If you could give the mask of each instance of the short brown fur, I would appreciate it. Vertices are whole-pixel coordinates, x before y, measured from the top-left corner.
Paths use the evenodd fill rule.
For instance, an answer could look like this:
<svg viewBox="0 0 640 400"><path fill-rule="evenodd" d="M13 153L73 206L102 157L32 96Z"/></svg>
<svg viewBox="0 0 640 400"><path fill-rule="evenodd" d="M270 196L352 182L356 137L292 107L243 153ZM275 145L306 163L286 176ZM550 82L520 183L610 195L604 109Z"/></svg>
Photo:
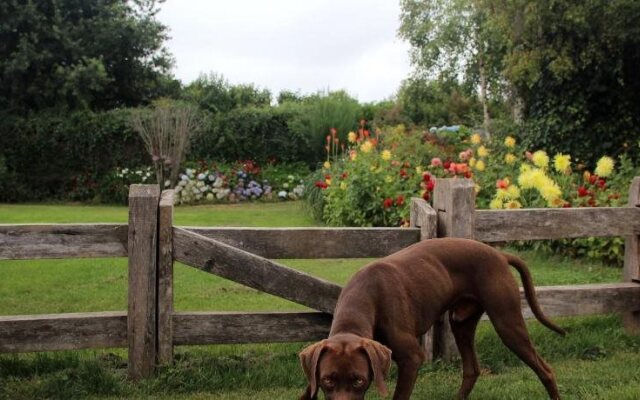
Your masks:
<svg viewBox="0 0 640 400"><path fill-rule="evenodd" d="M398 366L398 378L393 400L408 400L413 390L419 366L425 361L417 339L429 330L445 311L450 311L450 324L462 359L463 379L457 398L466 399L474 386L480 371L474 345L475 330L482 314L486 312L503 342L537 374L552 399L560 399L553 370L536 352L530 340L522 314L518 286L508 267L512 265L520 274L528 303L537 319L546 326L562 335L564 331L544 316L537 302L532 280L525 263L515 256L500 252L482 243L466 239L442 238L423 241L370 264L357 272L342 291L337 303L329 338L308 347L299 355L310 384L300 400L314 400L321 388L327 399L364 399L364 393L337 389L329 378L328 386L318 381L334 363L343 364L356 354L366 354L370 365L370 373L366 378L367 389L372 379L380 394L387 395L384 380L389 368L389 353ZM345 352L329 361L323 360L330 348L361 349L365 352ZM355 371L342 371L342 375L354 375Z"/></svg>

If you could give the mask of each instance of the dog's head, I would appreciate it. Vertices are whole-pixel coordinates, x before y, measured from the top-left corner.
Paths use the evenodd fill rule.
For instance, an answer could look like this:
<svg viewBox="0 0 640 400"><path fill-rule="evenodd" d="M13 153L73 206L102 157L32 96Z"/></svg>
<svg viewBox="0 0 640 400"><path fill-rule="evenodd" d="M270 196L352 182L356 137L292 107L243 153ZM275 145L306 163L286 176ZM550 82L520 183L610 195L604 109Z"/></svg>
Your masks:
<svg viewBox="0 0 640 400"><path fill-rule="evenodd" d="M391 363L391 351L386 347L375 341L350 334L340 334L309 346L300 353L300 360L308 381L308 388L299 400L316 400L320 387L324 393L327 400L353 400L364 399L365 394L372 382L382 396L387 396L388 392L385 382Z"/></svg>

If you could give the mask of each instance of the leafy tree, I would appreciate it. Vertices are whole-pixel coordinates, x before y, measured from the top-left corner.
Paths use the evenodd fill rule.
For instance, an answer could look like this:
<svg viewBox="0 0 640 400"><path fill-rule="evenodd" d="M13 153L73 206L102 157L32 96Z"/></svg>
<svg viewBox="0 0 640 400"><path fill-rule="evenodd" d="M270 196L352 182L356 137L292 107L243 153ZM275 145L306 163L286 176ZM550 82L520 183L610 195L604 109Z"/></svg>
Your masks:
<svg viewBox="0 0 640 400"><path fill-rule="evenodd" d="M198 104L200 108L213 114L228 112L236 108L269 106L271 102L271 93L266 89L260 89L252 84L247 84L231 85L221 74L211 73L207 75L202 74L185 88L183 95L186 100L194 102Z"/></svg>
<svg viewBox="0 0 640 400"><path fill-rule="evenodd" d="M492 85L496 96L502 92L500 74L504 40L501 34L488 23L488 10L485 6L483 0L401 0L401 26L398 34L412 45L412 61L416 67L418 77L430 79L456 80L460 77L468 83L480 85L480 98L483 108L483 118L485 129L489 131L490 122L489 107L489 90Z"/></svg>
<svg viewBox="0 0 640 400"><path fill-rule="evenodd" d="M640 75L637 70L640 62L640 3L636 0L563 0L487 0L487 4L493 11L492 24L503 31L508 40L504 75L514 86L524 101L524 111L527 122L525 139L528 143L555 151L570 152L582 161L593 161L603 153L613 155L629 151L637 154L638 147L640 116Z"/></svg>
<svg viewBox="0 0 640 400"><path fill-rule="evenodd" d="M167 74L173 61L163 46L167 28L155 19L160 0L111 0L93 1L71 0L3 0L0 4L0 107L6 111L22 113L54 108L81 109L108 109L120 106L132 106L147 102L161 95L176 95L180 85Z"/></svg>

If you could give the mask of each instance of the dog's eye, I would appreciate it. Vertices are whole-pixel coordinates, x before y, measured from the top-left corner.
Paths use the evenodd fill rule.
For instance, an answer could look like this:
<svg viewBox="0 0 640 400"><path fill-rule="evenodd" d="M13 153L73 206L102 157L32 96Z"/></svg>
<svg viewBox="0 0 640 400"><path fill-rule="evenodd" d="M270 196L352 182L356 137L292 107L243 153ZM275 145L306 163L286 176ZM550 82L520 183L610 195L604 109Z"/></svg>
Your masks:
<svg viewBox="0 0 640 400"><path fill-rule="evenodd" d="M364 379L360 378L358 378L353 381L353 387L357 388L361 388L365 383Z"/></svg>
<svg viewBox="0 0 640 400"><path fill-rule="evenodd" d="M328 377L324 377L323 379L322 377L322 385L327 387L331 387L334 386L334 382L332 378Z"/></svg>

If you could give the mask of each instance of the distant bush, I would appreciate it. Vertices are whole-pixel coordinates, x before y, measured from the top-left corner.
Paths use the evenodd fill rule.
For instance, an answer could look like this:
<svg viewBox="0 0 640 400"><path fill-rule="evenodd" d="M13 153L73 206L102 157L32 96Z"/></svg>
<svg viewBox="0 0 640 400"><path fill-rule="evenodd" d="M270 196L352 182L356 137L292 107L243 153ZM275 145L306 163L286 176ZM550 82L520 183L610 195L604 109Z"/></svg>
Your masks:
<svg viewBox="0 0 640 400"><path fill-rule="evenodd" d="M1 175L3 189L0 193L0 201L18 201L52 199L88 200L95 196L99 179L110 173L116 167L132 167L148 164L149 160L139 136L130 129L128 121L130 109L118 109L100 113L81 111L68 114L43 113L31 115L27 117L7 116L0 118L0 159L4 158L5 172Z"/></svg>

